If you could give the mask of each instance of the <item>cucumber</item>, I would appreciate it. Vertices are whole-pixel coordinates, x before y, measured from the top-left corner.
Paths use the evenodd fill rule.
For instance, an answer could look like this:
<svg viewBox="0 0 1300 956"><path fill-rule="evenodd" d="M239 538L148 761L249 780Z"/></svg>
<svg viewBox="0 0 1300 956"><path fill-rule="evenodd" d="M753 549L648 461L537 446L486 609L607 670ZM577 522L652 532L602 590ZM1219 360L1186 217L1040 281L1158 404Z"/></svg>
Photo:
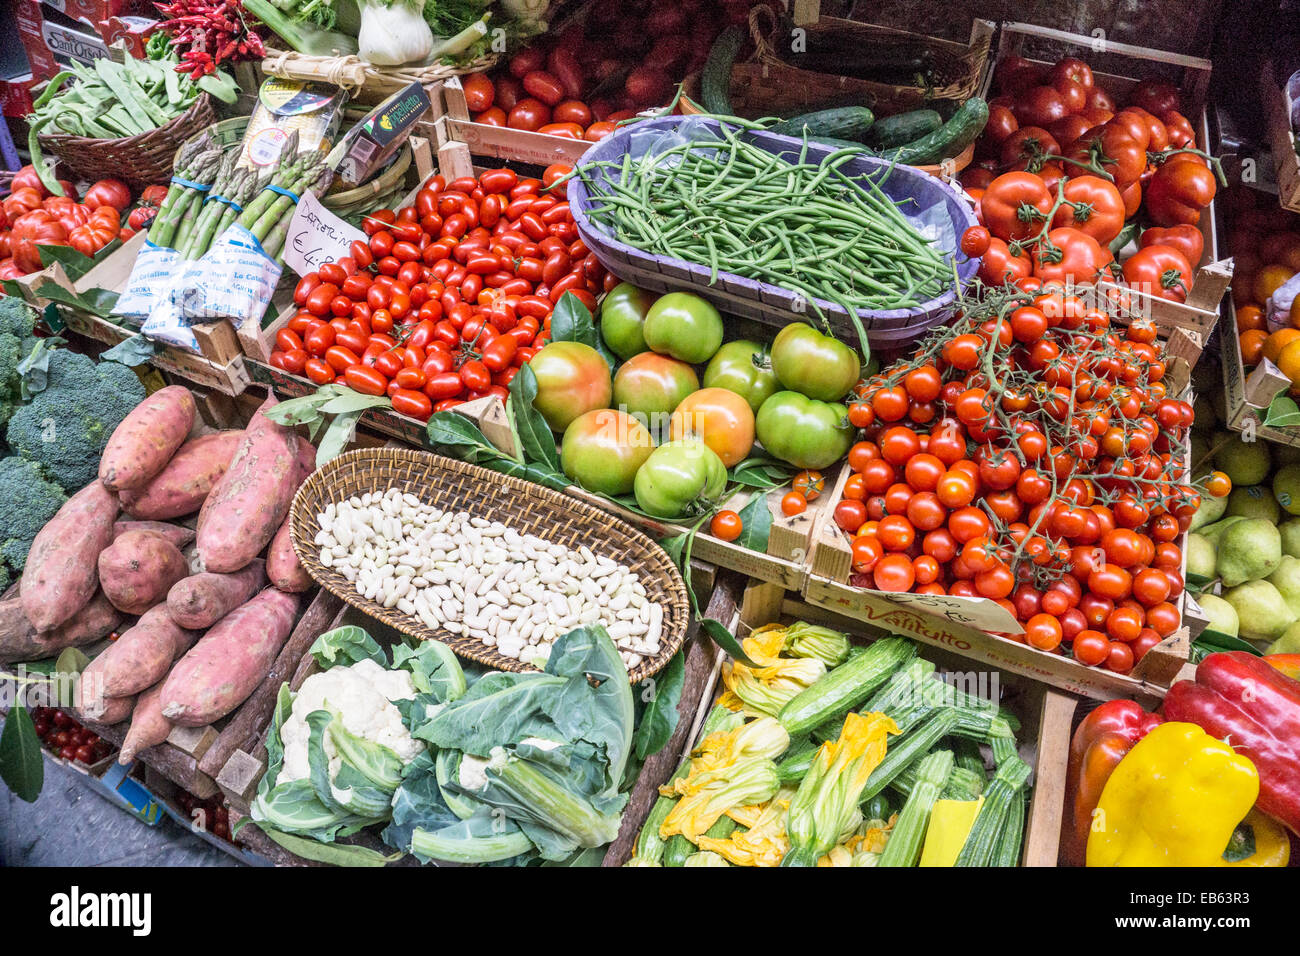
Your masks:
<svg viewBox="0 0 1300 956"><path fill-rule="evenodd" d="M731 104L729 91L732 68L745 40L745 31L739 26L731 26L719 34L711 49L707 60L701 72L701 99L703 107L711 114L729 116L735 115Z"/></svg>
<svg viewBox="0 0 1300 956"><path fill-rule="evenodd" d="M943 126L931 133L886 154L882 157L901 164L914 165L934 164L958 154L977 138L988 120L988 108L986 102L978 97L973 97L961 106Z"/></svg>
<svg viewBox="0 0 1300 956"><path fill-rule="evenodd" d="M808 138L823 141L823 137L860 142L874 122L874 116L871 110L864 107L842 107L803 114L780 122L770 127L770 131L778 134L798 137L806 134Z"/></svg>
<svg viewBox="0 0 1300 956"><path fill-rule="evenodd" d="M936 131L943 125L942 119L936 111L928 109L921 109L878 119L868 134L868 142L876 149L898 148Z"/></svg>

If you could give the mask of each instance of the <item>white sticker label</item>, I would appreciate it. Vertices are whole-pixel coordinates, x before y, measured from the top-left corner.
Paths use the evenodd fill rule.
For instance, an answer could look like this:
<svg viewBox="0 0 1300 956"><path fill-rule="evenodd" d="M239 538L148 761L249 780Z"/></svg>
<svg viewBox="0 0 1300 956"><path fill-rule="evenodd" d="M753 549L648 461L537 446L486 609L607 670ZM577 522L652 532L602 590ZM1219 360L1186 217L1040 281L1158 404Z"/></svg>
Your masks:
<svg viewBox="0 0 1300 956"><path fill-rule="evenodd" d="M289 226L283 253L284 263L301 277L315 271L322 265L348 257L352 241L367 241L364 233L350 225L324 207L314 195L308 192L301 196Z"/></svg>

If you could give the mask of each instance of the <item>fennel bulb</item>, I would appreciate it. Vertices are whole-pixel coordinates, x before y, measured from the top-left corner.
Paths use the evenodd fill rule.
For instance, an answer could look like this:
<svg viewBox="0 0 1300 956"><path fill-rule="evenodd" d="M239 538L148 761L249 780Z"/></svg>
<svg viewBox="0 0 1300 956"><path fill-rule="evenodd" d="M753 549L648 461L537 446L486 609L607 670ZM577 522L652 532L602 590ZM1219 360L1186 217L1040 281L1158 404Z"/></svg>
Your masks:
<svg viewBox="0 0 1300 956"><path fill-rule="evenodd" d="M359 0L360 12L360 28L358 34L359 55L363 59L376 66L396 66L425 61L433 45L433 35L423 17L424 0Z"/></svg>

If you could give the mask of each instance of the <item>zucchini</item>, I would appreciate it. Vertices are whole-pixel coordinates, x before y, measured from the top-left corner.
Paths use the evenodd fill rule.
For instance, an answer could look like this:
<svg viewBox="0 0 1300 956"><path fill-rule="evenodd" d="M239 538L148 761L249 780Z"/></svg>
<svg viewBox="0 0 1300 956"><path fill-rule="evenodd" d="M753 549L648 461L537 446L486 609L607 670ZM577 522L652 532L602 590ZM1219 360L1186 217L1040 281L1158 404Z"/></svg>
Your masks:
<svg viewBox="0 0 1300 956"><path fill-rule="evenodd" d="M901 147L936 131L944 124L939 112L929 109L921 109L877 119L866 139L873 148L884 149Z"/></svg>
<svg viewBox="0 0 1300 956"><path fill-rule="evenodd" d="M923 758L918 769L917 781L890 833L888 841L876 865L884 867L914 867L920 858L923 842L933 804L946 783L953 765L952 751L937 751Z"/></svg>
<svg viewBox="0 0 1300 956"><path fill-rule="evenodd" d="M697 851L697 847L681 834L675 834L668 840L662 856L662 866L667 867L682 867L686 859Z"/></svg>
<svg viewBox="0 0 1300 956"><path fill-rule="evenodd" d="M916 645L903 637L890 637L878 640L862 654L833 669L786 703L778 714L778 719L792 737L805 734L836 714L851 709L865 700L899 668L916 655Z"/></svg>
<svg viewBox="0 0 1300 956"><path fill-rule="evenodd" d="M890 742L884 758L872 771L861 794L860 800L865 801L878 794L907 767L918 760L935 746L941 738L951 730L957 721L956 711L945 708L934 714L920 728Z"/></svg>
<svg viewBox="0 0 1300 956"><path fill-rule="evenodd" d="M984 792L984 801L969 835L956 861L956 866L990 866L1002 844L1005 828L1017 825L1012 808L1013 801L1019 799L1030 774L1030 767L1018 757L1012 757L999 764L993 780ZM1023 814L1019 814L1019 826L1023 827Z"/></svg>
<svg viewBox="0 0 1300 956"><path fill-rule="evenodd" d="M739 26L730 26L719 35L710 50L707 60L701 71L701 99L703 107L711 114L727 116L735 115L730 100L730 82L732 69L745 40L745 31Z"/></svg>
<svg viewBox="0 0 1300 956"><path fill-rule="evenodd" d="M935 164L960 153L980 135L988 119L988 108L986 102L978 96L964 102L943 126L931 133L886 154L882 157L901 164L914 165Z"/></svg>
<svg viewBox="0 0 1300 956"><path fill-rule="evenodd" d="M798 783L808 772L819 748L819 744L806 739L789 747L777 764L778 778L782 785Z"/></svg>
<svg viewBox="0 0 1300 956"><path fill-rule="evenodd" d="M1016 794L1012 801L998 846L994 853L992 865L998 867L1014 867L1018 865L1023 837L1026 809L1026 795L1022 792Z"/></svg>
<svg viewBox="0 0 1300 956"><path fill-rule="evenodd" d="M861 143L862 139L874 122L874 114L867 107L851 106L806 113L777 123L767 131L784 135L798 137L805 135L810 139L820 140L824 137Z"/></svg>

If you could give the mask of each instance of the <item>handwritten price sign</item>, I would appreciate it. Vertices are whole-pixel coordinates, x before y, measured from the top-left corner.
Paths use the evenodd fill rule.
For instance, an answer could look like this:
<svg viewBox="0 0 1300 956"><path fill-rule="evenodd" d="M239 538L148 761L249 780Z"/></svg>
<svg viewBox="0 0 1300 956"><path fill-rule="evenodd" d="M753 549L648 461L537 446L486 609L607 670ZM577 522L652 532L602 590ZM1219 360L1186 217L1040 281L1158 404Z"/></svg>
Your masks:
<svg viewBox="0 0 1300 956"><path fill-rule="evenodd" d="M285 264L301 277L316 270L322 265L347 257L352 242L358 240L365 241L365 235L326 209L312 193L304 193L300 199L290 225L283 253Z"/></svg>

